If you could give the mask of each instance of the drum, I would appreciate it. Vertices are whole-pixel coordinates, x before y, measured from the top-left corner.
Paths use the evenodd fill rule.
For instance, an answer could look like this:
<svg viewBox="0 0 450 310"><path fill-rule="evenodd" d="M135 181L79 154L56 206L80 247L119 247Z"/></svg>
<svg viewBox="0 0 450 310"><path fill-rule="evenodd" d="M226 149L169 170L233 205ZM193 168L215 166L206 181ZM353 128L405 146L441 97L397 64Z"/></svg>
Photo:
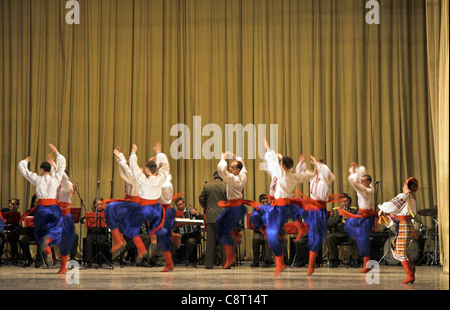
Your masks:
<svg viewBox="0 0 450 310"><path fill-rule="evenodd" d="M385 241L383 249L385 254L386 264L389 265L396 265L400 264L400 261L394 258L392 251L390 247L390 243L395 239L395 236L391 236ZM413 238L407 252L412 261L415 262L418 260L420 253L420 249L418 241L414 238Z"/></svg>

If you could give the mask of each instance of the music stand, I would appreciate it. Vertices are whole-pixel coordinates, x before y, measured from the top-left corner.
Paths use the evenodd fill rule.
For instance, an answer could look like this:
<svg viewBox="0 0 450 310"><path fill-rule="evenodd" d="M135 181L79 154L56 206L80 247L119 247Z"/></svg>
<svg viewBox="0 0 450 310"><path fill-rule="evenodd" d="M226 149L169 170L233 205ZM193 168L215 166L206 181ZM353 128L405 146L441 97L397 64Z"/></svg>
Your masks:
<svg viewBox="0 0 450 310"><path fill-rule="evenodd" d="M95 260L97 263L96 269L100 268L105 269L109 269L113 270L115 268L114 267L110 261L105 257L101 251L99 251L99 240L98 238L99 234L98 230L102 228L108 228L104 215L104 213L99 215L98 209L99 189L100 181L97 181L97 193L95 213L95 217L90 219L91 223L89 225L88 212L86 212L86 220L88 228L90 226L88 225L94 226L96 230L95 234L96 236L96 255L88 263L86 268L90 267ZM103 267L103 265L99 268L98 259L101 255L106 262L108 267Z"/></svg>

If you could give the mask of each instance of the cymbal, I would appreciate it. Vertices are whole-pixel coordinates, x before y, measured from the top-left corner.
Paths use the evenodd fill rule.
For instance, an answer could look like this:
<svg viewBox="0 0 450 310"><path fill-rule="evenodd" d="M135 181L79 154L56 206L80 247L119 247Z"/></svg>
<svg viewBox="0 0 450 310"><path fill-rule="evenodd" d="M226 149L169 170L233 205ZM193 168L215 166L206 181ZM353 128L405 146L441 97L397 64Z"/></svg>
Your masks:
<svg viewBox="0 0 450 310"><path fill-rule="evenodd" d="M417 212L417 214L424 216L433 216L437 214L437 209L422 209Z"/></svg>

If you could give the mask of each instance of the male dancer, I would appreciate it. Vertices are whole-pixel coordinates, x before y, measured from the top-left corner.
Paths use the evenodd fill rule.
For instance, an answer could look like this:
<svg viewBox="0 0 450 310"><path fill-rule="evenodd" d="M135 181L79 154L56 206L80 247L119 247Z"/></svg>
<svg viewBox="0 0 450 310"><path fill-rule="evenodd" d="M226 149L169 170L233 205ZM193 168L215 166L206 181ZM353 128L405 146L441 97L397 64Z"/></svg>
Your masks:
<svg viewBox="0 0 450 310"><path fill-rule="evenodd" d="M412 196L418 189L419 183L416 178L412 177L407 179L402 188L402 192L388 202L386 202L378 206L380 210L379 212L379 216L383 216L383 213L390 214L397 216L399 221L399 225L398 234L391 244L391 248L394 258L400 261L408 277L400 283L407 284L415 282L415 274L411 259L407 253L407 250L412 240L414 232L414 227L411 220L416 212L416 204Z"/></svg>
<svg viewBox="0 0 450 310"><path fill-rule="evenodd" d="M331 202L328 197L331 184L335 177L323 160L317 160L314 156L310 155L310 161L314 166L314 173L310 180L310 192L311 198L305 196L302 200L304 205L316 205L318 209L310 208L312 209L300 208L301 217L305 220L309 228L308 236L309 250L309 262L307 274L309 275L313 274L315 267L317 254L321 248L327 231L327 216L326 203Z"/></svg>
<svg viewBox="0 0 450 310"><path fill-rule="evenodd" d="M59 246L61 257L61 267L57 274L64 274L68 270L67 266L68 260L68 256L73 246L75 238L75 227L73 219L70 210L72 204L71 199L74 193L74 189L73 185L70 181L66 173L64 173L61 183L57 191L57 198L63 217L63 226L61 234L61 243L60 241ZM56 166L53 160L49 158L49 162L53 165L51 166Z"/></svg>
<svg viewBox="0 0 450 310"><path fill-rule="evenodd" d="M163 226L164 230L157 234L157 241L163 252L165 263L165 268L160 272L166 272L174 269L172 254L172 239L178 245L179 235L177 234L173 234L172 232L175 220L176 211L171 206L173 198L173 186L171 182L172 178L170 171L170 167L167 156L161 152L161 143L155 143L154 149L156 153L156 157L155 161L157 166L163 165L168 173L162 187L161 195L158 201L165 212L165 218Z"/></svg>
<svg viewBox="0 0 450 310"><path fill-rule="evenodd" d="M52 152L56 154L56 171L54 176L50 175L51 170L51 166L49 162L45 161L40 166L40 176L35 173L30 172L27 166L31 159L30 156L19 162L18 168L20 172L36 189L36 193L38 200L34 221L35 223L35 237L37 242L40 246L40 251L45 253L47 262L52 262L52 255L49 245L54 244L59 244L61 240L61 234L63 226L62 214L56 198L57 190L63 177L66 165L66 159L58 151L54 145L50 143L49 146Z"/></svg>
<svg viewBox="0 0 450 310"><path fill-rule="evenodd" d="M293 161L291 158L283 156L280 164L278 155L269 146L265 139L265 146L267 151L265 157L268 169L273 177L277 178L274 198L270 204L261 206L252 213L251 220L256 229L265 231L270 248L275 255L276 265L275 276L278 276L285 267L282 245L279 235L281 232L284 224L290 219L297 221L300 215L299 211L303 208L297 203L298 199L293 199L293 191L298 183L307 182L312 176L312 172L306 170L306 165L304 165L305 155L301 154L295 175L292 171Z"/></svg>
<svg viewBox="0 0 450 310"><path fill-rule="evenodd" d="M119 174L125 182L125 196L123 200L114 199L106 201L107 205L105 212L105 220L108 226L111 230L114 244L111 249L111 253L118 251L122 251L126 246L126 242L123 237L124 228L121 226L124 220L124 218L130 208L136 208L136 203L139 197L139 187L130 168L127 164L124 154L120 152L120 148L116 147L113 152L115 158L119 166Z"/></svg>
<svg viewBox="0 0 450 310"><path fill-rule="evenodd" d="M130 159L130 168L136 181L139 186L139 195L138 204L140 205L135 208L130 208L130 212L125 215L125 221L124 234L133 239L138 251L136 260L139 264L145 256L149 255L139 235L140 229L143 223L148 220L150 223L150 236L154 233L161 234L165 232L163 226L165 218L165 211L161 206L158 201L162 193L162 187L169 173L168 168L166 164L161 164L158 168L155 161L150 160L146 163L145 170L146 176L137 164L137 146L133 143Z"/></svg>
<svg viewBox="0 0 450 310"><path fill-rule="evenodd" d="M370 233L374 225L376 213L373 209L374 188L371 185L372 180L371 176L366 173L366 168L354 162L348 170L350 174L348 179L353 188L356 190L358 199L359 213L355 215L340 208L338 210L341 215L347 217L348 219L345 224L345 229L351 238L355 238L359 249L360 254L363 258L363 268L358 272L365 273L371 270L367 265L370 260Z"/></svg>
<svg viewBox="0 0 450 310"><path fill-rule="evenodd" d="M247 172L242 158L231 153L233 158L234 159L230 165L229 172L227 169L226 155L231 152L222 153L221 159L218 165L218 172L220 176L227 185L226 194L227 192L227 203L221 202L218 204L226 209L216 218L217 233L220 242L224 245L226 254L226 261L223 267L224 269L228 269L235 260L233 248L233 238L236 245L238 245L240 238L240 234L234 229L240 220L246 216L247 209L242 200L243 195L242 191L246 184L247 180Z"/></svg>

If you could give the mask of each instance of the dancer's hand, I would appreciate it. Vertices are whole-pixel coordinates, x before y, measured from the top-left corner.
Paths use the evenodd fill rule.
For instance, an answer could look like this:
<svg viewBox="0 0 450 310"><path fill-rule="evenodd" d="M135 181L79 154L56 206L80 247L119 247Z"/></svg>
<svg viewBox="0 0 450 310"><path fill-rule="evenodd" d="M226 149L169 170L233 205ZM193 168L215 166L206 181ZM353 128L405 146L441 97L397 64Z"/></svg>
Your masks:
<svg viewBox="0 0 450 310"><path fill-rule="evenodd" d="M31 157L29 156L24 160L28 163L31 161Z"/></svg>
<svg viewBox="0 0 450 310"><path fill-rule="evenodd" d="M266 138L264 138L264 145L267 151L271 148L270 147L268 143Z"/></svg>
<svg viewBox="0 0 450 310"><path fill-rule="evenodd" d="M305 154L301 154L299 158L299 162L302 163L305 161L306 157L306 155Z"/></svg>
<svg viewBox="0 0 450 310"><path fill-rule="evenodd" d="M162 149L162 147L161 142L156 142L153 148L153 149L156 153L160 153Z"/></svg>
<svg viewBox="0 0 450 310"><path fill-rule="evenodd" d="M116 157L120 158L120 148L118 147L116 147L113 152L115 156L118 156Z"/></svg>
<svg viewBox="0 0 450 310"><path fill-rule="evenodd" d="M56 147L51 143L49 143L49 146L53 153L58 153L58 151Z"/></svg>
<svg viewBox="0 0 450 310"><path fill-rule="evenodd" d="M132 146L132 153L136 153L137 151L137 146L138 145L134 144Z"/></svg>
<svg viewBox="0 0 450 310"><path fill-rule="evenodd" d="M316 158L312 155L310 155L310 163L314 165L318 164L317 163L317 162Z"/></svg>

